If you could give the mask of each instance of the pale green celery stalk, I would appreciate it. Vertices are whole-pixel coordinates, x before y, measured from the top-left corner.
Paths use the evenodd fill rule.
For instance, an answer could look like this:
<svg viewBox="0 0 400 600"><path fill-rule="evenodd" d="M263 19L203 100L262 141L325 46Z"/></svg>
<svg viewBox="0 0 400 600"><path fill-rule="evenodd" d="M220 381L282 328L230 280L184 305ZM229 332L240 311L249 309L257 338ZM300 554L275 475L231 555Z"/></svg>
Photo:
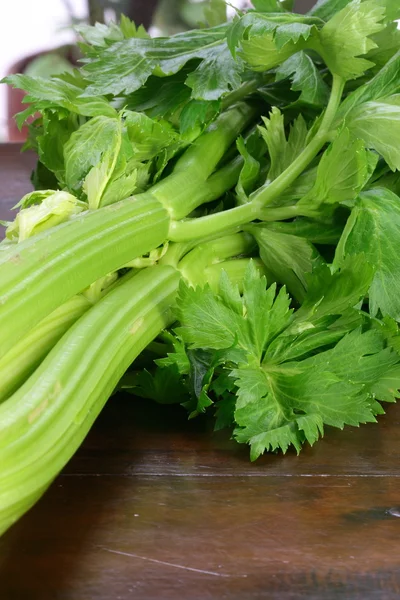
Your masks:
<svg viewBox="0 0 400 600"><path fill-rule="evenodd" d="M12 396L0 406L0 534L4 531L27 510L43 492L79 446L123 373L134 359L171 320L171 309L180 277L179 273L171 267L152 267L111 292L77 321L53 349L26 383Z"/></svg>
<svg viewBox="0 0 400 600"><path fill-rule="evenodd" d="M154 266L140 272L134 277L118 285L80 318L59 341L28 380L8 399L0 405L0 534L13 524L42 494L79 446L124 372L140 352L173 320L172 311L181 277L180 271L171 266ZM230 239L225 241L231 252L242 254L249 248L249 236L237 233L237 244ZM190 271L190 259L185 257L185 271L193 282L196 270ZM211 243L204 251L215 260L216 253ZM230 254L223 250L223 242L218 240L219 256ZM194 267L197 257L196 253L193 257Z"/></svg>
<svg viewBox="0 0 400 600"><path fill-rule="evenodd" d="M168 200L176 209L176 198L180 198L182 206L188 205L188 214L194 207L189 198L196 197L196 203L201 203L203 196L207 202L212 199L206 184L206 180L239 133L254 117L254 109L245 105L237 105L218 118L210 129L196 140L196 146L187 150L178 163L178 171L167 177L154 188L149 191L95 211L79 215L72 220L3 250L0 255L0 358L34 326L59 306L100 278L155 248L167 240L171 217L169 213ZM224 170L221 180L226 182L224 190L229 189L231 181ZM205 180L199 183L198 163L203 163L202 170ZM217 184L213 178L217 198L224 186Z"/></svg>
<svg viewBox="0 0 400 600"><path fill-rule="evenodd" d="M152 186L150 190L152 196L161 202L167 209L171 219L180 219L189 214L198 206L213 199L208 193L207 200L203 200L203 193L201 189L238 135L251 121L256 113L254 107L242 103L221 114L215 122L210 125L206 132L197 138L178 160L171 175ZM241 162L239 158L226 167L225 176L235 184L240 172ZM217 188L217 194L214 198L218 198L221 193ZM213 185L217 185L214 180Z"/></svg>
<svg viewBox="0 0 400 600"><path fill-rule="evenodd" d="M88 302L88 294L75 296L67 301L39 323L0 359L0 403L4 400L20 386L35 369L55 344L69 328L93 302ZM243 163L242 157L236 157L233 161L208 179L206 185L210 199L223 193L228 187L232 187L236 181ZM171 248L167 258L162 264L171 264L176 267L179 259L192 249L196 243L187 244L177 252L177 248ZM110 289L138 271L132 270L112 285ZM197 199L202 191L204 198L204 185L190 200ZM172 253L177 256L177 260L171 260Z"/></svg>
<svg viewBox="0 0 400 600"><path fill-rule="evenodd" d="M4 401L10 395L29 377L54 345L64 334L92 305L83 295L76 295L58 308L35 327L8 352L0 360L0 402Z"/></svg>
<svg viewBox="0 0 400 600"><path fill-rule="evenodd" d="M202 179L207 179L214 170L216 165L223 157L227 149L236 139L239 130L243 130L243 120L249 123L256 113L255 108L248 104L244 103L238 103L236 107L221 114L208 128L206 134L199 136L177 162L173 173L185 172L189 171L193 175L200 174ZM200 154L201 160L198 159Z"/></svg>
<svg viewBox="0 0 400 600"><path fill-rule="evenodd" d="M39 323L0 359L0 403L6 399L23 384L34 371L51 349L76 321L96 302L107 293L136 274L138 270L132 269L127 273L117 280L95 297L91 299L85 294L78 294L59 307Z"/></svg>
<svg viewBox="0 0 400 600"><path fill-rule="evenodd" d="M180 260L179 265L179 269L185 279L192 284L203 284L207 282L205 271L208 266L217 265L223 261L233 256L238 256L242 254L248 254L257 248L254 238L250 235L244 233L240 234L234 234L222 237L211 242L206 242L197 246L187 255Z"/></svg>
<svg viewBox="0 0 400 600"><path fill-rule="evenodd" d="M218 198L225 192L237 183L243 164L243 158L238 156L209 177L206 181L206 188L203 180L199 181L196 187L193 186L195 179L190 177L190 171L178 173L176 179L173 183L179 188L178 181L181 182L181 189L180 193L176 193L167 200L169 216L173 219L181 219L203 204L207 203ZM184 191L190 184L191 190L191 195L186 195ZM151 194L157 196L152 187Z"/></svg>
<svg viewBox="0 0 400 600"><path fill-rule="evenodd" d="M167 252L160 260L158 264L163 265L170 265L176 267L181 260L187 254L192 250L201 244L205 244L218 239L222 236L216 232L215 234L200 239L196 239L183 242L174 242L169 244ZM237 227L223 232L223 237L224 237L241 232L241 228Z"/></svg>
<svg viewBox="0 0 400 600"><path fill-rule="evenodd" d="M0 356L2 356L34 326L59 306L100 278L121 267L134 257L144 254L164 241L167 237L169 218L166 210L148 194L94 211L28 239L11 250L2 252L0 266Z"/></svg>
<svg viewBox="0 0 400 600"><path fill-rule="evenodd" d="M216 232L222 232L229 228L241 226L261 217L265 218L266 208L280 196L298 177L317 155L327 142L329 137L331 125L334 119L340 103L344 85L342 78L334 75L330 99L318 131L303 151L282 174L266 186L262 187L251 195L248 203L223 212L200 218L180 221L172 221L168 236L171 241L182 242L211 235ZM283 206L278 213L274 213L271 220L275 220L280 213L280 218L287 218ZM271 211L278 210L272 207Z"/></svg>

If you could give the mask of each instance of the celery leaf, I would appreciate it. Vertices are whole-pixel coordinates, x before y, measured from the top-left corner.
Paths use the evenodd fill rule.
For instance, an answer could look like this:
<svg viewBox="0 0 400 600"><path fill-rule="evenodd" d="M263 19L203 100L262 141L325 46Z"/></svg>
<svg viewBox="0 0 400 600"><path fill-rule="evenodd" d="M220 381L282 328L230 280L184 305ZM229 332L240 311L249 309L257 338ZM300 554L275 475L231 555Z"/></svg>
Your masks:
<svg viewBox="0 0 400 600"><path fill-rule="evenodd" d="M314 207L323 204L334 204L351 201L359 194L370 178L378 160L377 155L366 152L363 140L352 138L348 129L344 127L339 135L323 154L318 166L315 183L310 191L300 200L299 205L310 205Z"/></svg>
<svg viewBox="0 0 400 600"><path fill-rule="evenodd" d="M319 32L319 38L313 47L320 53L331 72L347 80L359 77L375 63L361 57L377 46L369 37L384 28L385 9L374 0L367 0L363 2L359 0L353 0L347 6L335 14L324 26Z"/></svg>
<svg viewBox="0 0 400 600"><path fill-rule="evenodd" d="M400 226L400 198L390 191L382 188L377 188L367 192L363 192L356 202L337 248L335 260L336 265L343 264L344 258L363 253L367 261L374 265L375 273L369 292L370 312L374 317L380 310L383 316L387 315L400 322L400 264L398 258L398 234Z"/></svg>
<svg viewBox="0 0 400 600"><path fill-rule="evenodd" d="M303 51L294 54L278 67L276 76L276 80L279 81L288 77L292 80L291 88L293 91L300 92L298 103L307 104L318 107L326 105L329 94L329 89L322 77L318 69L310 56Z"/></svg>
<svg viewBox="0 0 400 600"><path fill-rule="evenodd" d="M268 175L268 180L271 181L280 175L297 157L305 148L307 141L308 130L305 120L300 114L290 127L288 136L286 136L284 121L284 116L278 108L273 107L268 118L263 117L264 127L259 126L259 130L267 146L271 163Z"/></svg>
<svg viewBox="0 0 400 600"><path fill-rule="evenodd" d="M388 344L382 332L377 328L363 331L361 316L352 308L369 287L372 274L369 266L356 259L333 275L327 266L318 271L301 310L293 313L289 308L290 299L283 288L277 295L275 286L265 289L265 281L251 265L246 273L242 295L230 282L226 275L222 276L219 290L214 293L208 287L192 289L185 284L181 284L178 302L179 334L188 347L201 349L209 356L207 364L214 366L201 374L202 392L207 391L207 402L203 405L197 401L197 407L205 410L216 394L218 426L230 426L233 417L235 423L234 436L238 442L250 444L252 461L267 450L281 450L285 453L291 445L299 452L304 442L314 443L323 433L325 425L340 427L375 421L375 415L383 412L377 399L393 401L393 391L400 386L399 356Z"/></svg>
<svg viewBox="0 0 400 600"><path fill-rule="evenodd" d="M362 103L349 112L346 118L346 123L353 135L362 139L367 147L375 150L382 155L389 166L392 170L400 170L400 150L397 140L400 133L400 94L396 94L391 96L378 98L372 101Z"/></svg>
<svg viewBox="0 0 400 600"><path fill-rule="evenodd" d="M300 303L304 298L307 287L307 281L306 274L312 272L318 262L322 260L316 249L307 239L284 233L278 233L261 224L251 226L248 229L255 238L259 246L261 259L267 268L273 275L277 282L285 285L289 291Z"/></svg>

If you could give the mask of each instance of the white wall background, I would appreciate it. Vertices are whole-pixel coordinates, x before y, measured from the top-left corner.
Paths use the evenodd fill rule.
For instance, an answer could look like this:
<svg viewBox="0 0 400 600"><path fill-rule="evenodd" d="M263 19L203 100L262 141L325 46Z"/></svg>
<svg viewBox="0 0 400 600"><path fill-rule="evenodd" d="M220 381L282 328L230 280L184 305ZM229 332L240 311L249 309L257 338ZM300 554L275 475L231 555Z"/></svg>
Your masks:
<svg viewBox="0 0 400 600"><path fill-rule="evenodd" d="M0 79L6 74L11 65L24 57L42 50L46 50L72 41L74 37L72 30L68 28L69 20L68 5L76 18L83 18L86 13L86 0L0 0ZM0 85L0 141L5 140L6 100L6 85Z"/></svg>

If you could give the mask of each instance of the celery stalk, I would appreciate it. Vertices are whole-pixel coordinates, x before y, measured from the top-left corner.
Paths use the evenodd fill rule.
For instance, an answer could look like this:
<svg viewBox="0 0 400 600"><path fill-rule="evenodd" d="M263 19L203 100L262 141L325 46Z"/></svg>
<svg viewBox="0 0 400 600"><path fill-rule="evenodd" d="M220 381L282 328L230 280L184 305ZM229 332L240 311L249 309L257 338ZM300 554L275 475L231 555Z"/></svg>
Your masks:
<svg viewBox="0 0 400 600"><path fill-rule="evenodd" d="M16 390L35 369L55 344L72 325L76 321L91 307L91 303L82 295L76 295L58 308L42 321L25 336L8 352L0 360L0 403Z"/></svg>
<svg viewBox="0 0 400 600"><path fill-rule="evenodd" d="M117 287L83 316L58 343L27 382L12 396L0 406L0 534L29 508L78 448L120 378L131 362L158 333L171 322L171 307L180 277L179 273L171 267L146 269L136 277Z"/></svg>
<svg viewBox="0 0 400 600"><path fill-rule="evenodd" d="M181 275L180 271L171 266L166 265L147 268L118 285L80 318L59 341L30 378L13 395L0 405L0 535L37 500L80 445L103 406L125 371L135 358L173 319L172 311ZM253 243L247 234L237 234L235 241L232 236L204 245L203 252L214 264L216 255L228 257L247 252ZM198 256L195 252L190 261L190 253L185 259L185 274L194 281L198 269L190 270L190 266L195 267Z"/></svg>
<svg viewBox="0 0 400 600"><path fill-rule="evenodd" d="M214 193L210 193L205 180L199 186L198 163L204 163L202 173L206 179L238 134L254 115L254 110L243 105L238 105L219 117L207 133L203 134L178 162L177 171L158 184L150 191L89 213L79 214L74 219L3 250L0 257L0 357L15 345L22 336L60 305L101 277L121 267L137 257L160 245L167 239L171 220L169 212L168 201L174 204L179 196L183 212L192 210L193 205L188 198L196 196L196 204L218 197L223 189L229 189L232 180L224 174L218 182L213 178Z"/></svg>

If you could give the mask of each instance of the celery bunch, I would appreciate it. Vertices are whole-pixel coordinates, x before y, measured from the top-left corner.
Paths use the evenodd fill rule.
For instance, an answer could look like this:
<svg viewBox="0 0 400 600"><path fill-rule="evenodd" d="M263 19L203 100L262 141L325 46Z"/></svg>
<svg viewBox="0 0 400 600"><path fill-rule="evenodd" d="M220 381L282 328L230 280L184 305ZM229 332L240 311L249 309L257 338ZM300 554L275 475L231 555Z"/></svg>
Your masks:
<svg viewBox="0 0 400 600"><path fill-rule="evenodd" d="M400 150L395 138L400 126L399 98L400 34L394 21L400 18L400 10L395 0L321 0L306 17L288 11L288 3L272 0L221 24L165 38L152 38L125 18L117 24L81 28L84 59L81 69L47 80L16 74L5 81L25 90L28 108L16 118L20 124L35 113L27 145L38 153L39 161L33 177L36 190L24 197L0 247L0 532L4 531L38 499L79 446L107 399L118 388L163 402L180 401L191 416L214 411L217 428L228 427L238 442L250 444L252 460L267 451L312 444L323 434L325 425L340 427L374 421L383 410L380 401L393 402L400 387L400 347L397 323L400 319L400 264L397 247L400 218ZM144 371L136 371L133 362L140 354L154 358L154 350L159 358Z"/></svg>

